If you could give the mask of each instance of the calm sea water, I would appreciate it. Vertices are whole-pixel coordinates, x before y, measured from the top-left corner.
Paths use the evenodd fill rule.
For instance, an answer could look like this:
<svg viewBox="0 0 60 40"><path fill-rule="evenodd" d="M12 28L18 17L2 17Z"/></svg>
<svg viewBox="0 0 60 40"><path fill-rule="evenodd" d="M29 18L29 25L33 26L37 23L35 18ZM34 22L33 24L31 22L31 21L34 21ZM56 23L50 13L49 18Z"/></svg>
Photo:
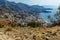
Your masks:
<svg viewBox="0 0 60 40"><path fill-rule="evenodd" d="M51 10L51 13L41 13L42 16L45 20L50 21L47 16L50 15L52 20L55 20L54 14L57 13L57 9L58 11L57 7L50 7L54 10Z"/></svg>

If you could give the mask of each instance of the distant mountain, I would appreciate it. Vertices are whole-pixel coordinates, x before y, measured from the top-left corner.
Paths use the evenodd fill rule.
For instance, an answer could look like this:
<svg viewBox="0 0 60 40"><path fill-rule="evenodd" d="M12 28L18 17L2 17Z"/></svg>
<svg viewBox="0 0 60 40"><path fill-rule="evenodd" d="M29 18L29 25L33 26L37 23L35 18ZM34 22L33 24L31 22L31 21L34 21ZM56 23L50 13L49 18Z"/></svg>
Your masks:
<svg viewBox="0 0 60 40"><path fill-rule="evenodd" d="M42 12L46 12L47 13L52 12L47 10L53 10L50 8L46 8L42 6L35 5L31 6L28 5L23 3L19 3L11 2L4 0L0 0L0 5L2 5L3 7L7 7L11 9L12 10L19 12L19 10L24 10L29 11ZM4 6L4 5L5 5L6 6Z"/></svg>
<svg viewBox="0 0 60 40"><path fill-rule="evenodd" d="M52 12L48 10L53 10L50 8L45 8L44 6L34 5L30 7L33 7L31 9L39 12L50 13Z"/></svg>

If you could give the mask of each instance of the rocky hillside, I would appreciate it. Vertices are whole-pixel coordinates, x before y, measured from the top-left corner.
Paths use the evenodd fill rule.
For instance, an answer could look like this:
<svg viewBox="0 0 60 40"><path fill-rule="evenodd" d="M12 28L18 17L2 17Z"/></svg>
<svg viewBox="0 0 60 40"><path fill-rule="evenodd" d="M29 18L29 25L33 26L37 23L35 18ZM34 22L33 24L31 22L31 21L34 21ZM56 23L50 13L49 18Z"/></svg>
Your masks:
<svg viewBox="0 0 60 40"><path fill-rule="evenodd" d="M47 10L53 10L50 8L46 8L42 6L34 5L30 6L26 4L22 3L9 2L9 1L4 0L0 0L0 18L5 18L9 20L10 21L18 23L25 24L30 21L38 21L43 23L47 22L42 18L43 17L39 14L43 12L45 13L49 13L52 12Z"/></svg>

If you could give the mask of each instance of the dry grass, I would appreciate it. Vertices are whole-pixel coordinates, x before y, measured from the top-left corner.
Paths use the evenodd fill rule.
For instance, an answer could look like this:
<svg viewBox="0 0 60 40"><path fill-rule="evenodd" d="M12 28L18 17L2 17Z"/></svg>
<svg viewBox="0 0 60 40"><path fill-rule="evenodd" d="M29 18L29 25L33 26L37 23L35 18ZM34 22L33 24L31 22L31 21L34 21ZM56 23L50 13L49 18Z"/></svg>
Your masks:
<svg viewBox="0 0 60 40"><path fill-rule="evenodd" d="M0 19L0 24L7 25L8 25L9 21L5 20L7 19L1 18Z"/></svg>
<svg viewBox="0 0 60 40"><path fill-rule="evenodd" d="M5 23L9 23L5 19L2 19L0 21L1 24L4 24L4 27L0 29L0 32L2 32L3 34L0 33L1 35L0 36L2 36L2 35L6 35L6 40L60 40L60 27L59 26L51 27L51 28L47 28L47 27L35 27L34 29L33 27L12 27L9 25ZM3 36L3 38L1 37L2 38L2 40L4 40L3 38L5 38L4 36ZM8 37L9 39L7 39Z"/></svg>

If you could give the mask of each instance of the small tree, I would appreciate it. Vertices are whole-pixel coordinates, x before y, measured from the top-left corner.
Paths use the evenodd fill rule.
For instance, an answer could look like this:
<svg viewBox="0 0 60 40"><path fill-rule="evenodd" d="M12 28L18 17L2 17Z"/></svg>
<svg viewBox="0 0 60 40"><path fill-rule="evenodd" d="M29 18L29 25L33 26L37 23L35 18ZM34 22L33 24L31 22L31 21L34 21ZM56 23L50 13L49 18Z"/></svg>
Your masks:
<svg viewBox="0 0 60 40"><path fill-rule="evenodd" d="M48 14L48 19L51 20L51 16L49 15Z"/></svg>

